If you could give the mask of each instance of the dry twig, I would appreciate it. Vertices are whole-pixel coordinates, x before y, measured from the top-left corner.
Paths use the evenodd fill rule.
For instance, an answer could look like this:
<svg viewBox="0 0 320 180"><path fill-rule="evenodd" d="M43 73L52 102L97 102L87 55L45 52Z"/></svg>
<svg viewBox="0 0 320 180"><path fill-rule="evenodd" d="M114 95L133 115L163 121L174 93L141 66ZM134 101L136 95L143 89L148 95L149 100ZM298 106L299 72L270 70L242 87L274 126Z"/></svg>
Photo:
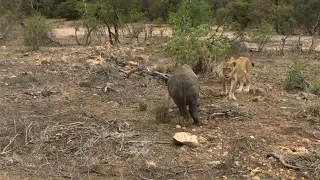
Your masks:
<svg viewBox="0 0 320 180"><path fill-rule="evenodd" d="M6 154L11 151L14 149L8 150L7 149L13 142L15 138L19 135L21 134L16 134L15 136L10 139L9 143L3 150L0 154L2 154L0 155Z"/></svg>
<svg viewBox="0 0 320 180"><path fill-rule="evenodd" d="M159 77L164 80L167 81L170 76L170 75L163 73L157 72L159 71L150 70L150 68L141 67L137 67L139 68L134 69L128 73L126 78L129 78L132 73L139 72L145 73L151 76L155 76Z"/></svg>

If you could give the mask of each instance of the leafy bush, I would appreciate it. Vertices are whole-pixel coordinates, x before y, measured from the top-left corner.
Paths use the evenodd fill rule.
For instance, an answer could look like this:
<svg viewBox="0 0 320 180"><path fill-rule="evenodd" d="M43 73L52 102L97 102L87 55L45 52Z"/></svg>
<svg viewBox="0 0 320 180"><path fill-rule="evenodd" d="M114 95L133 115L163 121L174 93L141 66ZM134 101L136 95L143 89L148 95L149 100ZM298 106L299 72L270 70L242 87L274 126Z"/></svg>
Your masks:
<svg viewBox="0 0 320 180"><path fill-rule="evenodd" d="M307 66L304 62L296 61L291 68L288 73L285 80L285 88L288 89L296 89L307 90L312 93L316 94L320 94L320 81L319 77L320 75L320 71L317 69L308 69L307 71Z"/></svg>
<svg viewBox="0 0 320 180"><path fill-rule="evenodd" d="M266 21L262 21L261 25L255 30L250 33L249 36L254 42L258 44L258 51L260 52L267 43L271 41L272 36L273 32L273 26L269 23Z"/></svg>
<svg viewBox="0 0 320 180"><path fill-rule="evenodd" d="M306 89L307 85L307 80L306 69L307 65L305 63L298 61L296 61L291 68L288 73L285 80L285 88L288 89L296 89L294 88L302 89Z"/></svg>
<svg viewBox="0 0 320 180"><path fill-rule="evenodd" d="M176 13L171 13L169 17L169 22L172 26L175 31L187 32L190 28L193 28L198 26L202 24L206 24L210 19L211 13L209 4L205 1L203 0L199 0L201 1L194 1L190 2L184 1L180 4Z"/></svg>
<svg viewBox="0 0 320 180"><path fill-rule="evenodd" d="M312 93L320 95L320 70L314 70L309 72L310 84L310 90Z"/></svg>
<svg viewBox="0 0 320 180"><path fill-rule="evenodd" d="M10 26L15 20L15 18L13 14L12 13L12 12L5 10L0 9L0 36L2 33L5 34L7 32L10 27Z"/></svg>
<svg viewBox="0 0 320 180"><path fill-rule="evenodd" d="M104 24L101 19L100 19L94 14L98 13L96 4L88 3L85 4L78 4L77 7L78 11L83 14L82 15L81 20L77 22L76 27L76 32L75 36L76 40L79 45L88 45L93 41L92 36L93 34L97 34L97 35L102 34L104 33L98 33L104 31ZM82 35L76 33L80 30L84 30L84 34ZM100 38L102 37L97 37Z"/></svg>
<svg viewBox="0 0 320 180"><path fill-rule="evenodd" d="M166 50L170 53L174 55L179 63L184 64L189 64L195 71L199 72L203 72L208 70L211 59L215 56L222 58L226 57L230 50L231 46L229 42L221 40L217 35L211 35L211 38L208 38L210 34L209 33L210 29L204 27L202 28L192 28L188 34L181 32L177 32L174 36L172 40L167 44Z"/></svg>
<svg viewBox="0 0 320 180"><path fill-rule="evenodd" d="M80 13L78 8L79 2L76 0L68 0L66 1L61 3L57 8L55 12L56 16L64 18L67 18L68 20L77 19L81 17L81 13Z"/></svg>
<svg viewBox="0 0 320 180"><path fill-rule="evenodd" d="M35 14L25 19L24 24L25 24L24 35L24 39L25 43L27 46L31 46L35 49L39 49L41 47L39 46L45 45L47 41L48 33L50 33L52 32L52 28L48 22L46 21L45 17L40 15L41 14Z"/></svg>

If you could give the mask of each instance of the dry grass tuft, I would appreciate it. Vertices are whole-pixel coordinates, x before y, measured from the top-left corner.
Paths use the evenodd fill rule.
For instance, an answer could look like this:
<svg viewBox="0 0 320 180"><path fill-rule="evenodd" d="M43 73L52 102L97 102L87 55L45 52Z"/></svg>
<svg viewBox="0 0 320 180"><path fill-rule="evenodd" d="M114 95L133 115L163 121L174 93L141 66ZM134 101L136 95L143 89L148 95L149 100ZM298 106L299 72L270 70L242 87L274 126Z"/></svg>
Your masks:
<svg viewBox="0 0 320 180"><path fill-rule="evenodd" d="M147 105L145 101L139 101L139 110L142 111L146 111L147 109Z"/></svg>
<svg viewBox="0 0 320 180"><path fill-rule="evenodd" d="M306 107L306 110L309 116L310 115L316 117L318 117L319 116L320 118L320 101L316 101L318 102L314 102L310 104Z"/></svg>
<svg viewBox="0 0 320 180"><path fill-rule="evenodd" d="M168 117L169 108L167 104L165 103L161 103L163 104L159 104L155 109L155 111L156 121L160 123L164 123L168 122L167 115Z"/></svg>

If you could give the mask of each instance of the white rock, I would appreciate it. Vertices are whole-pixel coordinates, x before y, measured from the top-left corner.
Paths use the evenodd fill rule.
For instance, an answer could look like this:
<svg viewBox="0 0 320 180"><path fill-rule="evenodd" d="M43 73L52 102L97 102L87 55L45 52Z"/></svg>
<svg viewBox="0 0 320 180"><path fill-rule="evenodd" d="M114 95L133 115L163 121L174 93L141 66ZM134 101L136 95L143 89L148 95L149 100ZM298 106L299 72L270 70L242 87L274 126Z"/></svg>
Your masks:
<svg viewBox="0 0 320 180"><path fill-rule="evenodd" d="M7 47L5 46L1 46L0 49L2 51L6 51L7 49Z"/></svg>
<svg viewBox="0 0 320 180"><path fill-rule="evenodd" d="M195 147L199 144L197 136L186 132L179 132L177 133L173 136L173 138L174 144L182 146L180 145L186 145L191 147Z"/></svg>
<svg viewBox="0 0 320 180"><path fill-rule="evenodd" d="M180 125L176 125L176 127L177 129L181 129L181 126Z"/></svg>

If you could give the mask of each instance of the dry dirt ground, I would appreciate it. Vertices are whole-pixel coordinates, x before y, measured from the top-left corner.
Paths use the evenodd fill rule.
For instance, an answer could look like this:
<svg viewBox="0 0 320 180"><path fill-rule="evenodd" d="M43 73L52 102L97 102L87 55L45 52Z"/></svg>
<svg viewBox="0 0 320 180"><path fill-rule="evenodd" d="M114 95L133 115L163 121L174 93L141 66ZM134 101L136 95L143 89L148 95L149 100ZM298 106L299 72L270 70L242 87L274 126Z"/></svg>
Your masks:
<svg viewBox="0 0 320 180"><path fill-rule="evenodd" d="M201 92L199 112L201 120L205 122L202 127L192 126L181 129L175 128L179 118L177 109L170 100L168 123L160 123L155 120L155 109L159 106L168 103L166 83L156 77L133 74L128 79L121 64L125 61L131 60L148 67L161 66L172 68L173 58L163 52L155 45L124 45L108 48L97 46L82 46L70 45L63 47L51 47L43 48L39 51L28 51L25 47L9 45L0 51L0 98L0 179L175 179L293 179L320 179L320 118L309 115L305 110L311 103L319 102L318 96L298 91L289 92L284 89L284 80L287 72L295 59L303 60L316 70L320 68L319 54L288 53L284 56L279 56L272 52L249 54L242 54L250 57L255 62L253 86L254 91L250 93L236 93L236 101L226 100L219 94L222 87L214 76L209 73L201 76ZM186 131L208 139L195 148L186 146L178 147L171 142L174 132ZM274 158L266 155L271 152L282 154L287 163L300 167L299 171L287 168ZM71 42L73 37L57 38L62 42ZM142 112L139 107L144 102L148 107ZM102 66L95 64L101 55ZM108 83L110 88L105 92L103 88ZM214 113L226 114L221 116Z"/></svg>

